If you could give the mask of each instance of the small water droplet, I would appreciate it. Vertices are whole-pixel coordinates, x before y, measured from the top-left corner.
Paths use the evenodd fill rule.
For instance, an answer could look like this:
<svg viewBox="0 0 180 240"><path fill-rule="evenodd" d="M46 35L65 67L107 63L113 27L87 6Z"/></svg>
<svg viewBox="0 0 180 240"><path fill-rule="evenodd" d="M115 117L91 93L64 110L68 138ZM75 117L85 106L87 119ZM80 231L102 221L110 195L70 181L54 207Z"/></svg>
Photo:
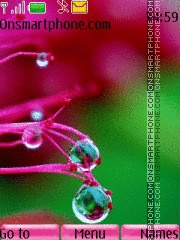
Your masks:
<svg viewBox="0 0 180 240"><path fill-rule="evenodd" d="M44 116L43 111L39 110L35 110L31 111L31 112L30 116L31 114L31 119L34 121L41 121L42 120Z"/></svg>
<svg viewBox="0 0 180 240"><path fill-rule="evenodd" d="M50 53L48 53L47 56L47 60L50 61L54 61L55 58L54 55L53 55Z"/></svg>
<svg viewBox="0 0 180 240"><path fill-rule="evenodd" d="M44 68L48 66L49 62L48 58L48 54L44 52L40 53L39 54L37 57L37 60L36 61L37 65L41 68Z"/></svg>
<svg viewBox="0 0 180 240"><path fill-rule="evenodd" d="M23 144L28 148L31 149L36 149L42 145L42 133L41 128L36 126L31 126L33 127L30 127L24 130L22 137Z"/></svg>
<svg viewBox="0 0 180 240"><path fill-rule="evenodd" d="M111 202L112 204L112 200L111 197L106 194L104 189L100 186L91 186L84 184L83 184L78 191L76 195L73 200L72 207L73 207L73 211L77 218L83 222L92 224L100 222L104 220L108 215L110 211L109 207L108 207Z"/></svg>
<svg viewBox="0 0 180 240"><path fill-rule="evenodd" d="M77 164L77 165L80 169L84 171L88 171L93 169L97 166L96 161L98 159L99 159L100 154L98 149L94 143L93 142L93 141L87 138L81 140L76 142L76 146L73 146L71 150L70 151L70 158L71 162Z"/></svg>

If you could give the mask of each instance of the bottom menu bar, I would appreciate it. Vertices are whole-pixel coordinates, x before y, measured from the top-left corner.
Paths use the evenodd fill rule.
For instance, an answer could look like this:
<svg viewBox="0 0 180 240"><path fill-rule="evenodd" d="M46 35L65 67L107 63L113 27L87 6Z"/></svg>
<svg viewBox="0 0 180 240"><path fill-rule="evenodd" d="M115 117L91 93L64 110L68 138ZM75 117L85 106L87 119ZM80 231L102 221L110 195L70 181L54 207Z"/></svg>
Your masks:
<svg viewBox="0 0 180 240"><path fill-rule="evenodd" d="M99 239L110 240L143 240L151 239L156 240L156 239L160 240L161 239L166 240L171 239L175 239L179 240L179 226L174 224L175 225L168 224L164 225L158 224L160 225L124 225L120 227L114 224L100 225L63 225L61 228L61 235L59 229L61 227L55 224L48 225L50 224L44 225L7 225L5 224L0 227L0 239L9 239L18 240L22 239L37 240L81 240L90 239L88 240L94 239L101 240Z"/></svg>

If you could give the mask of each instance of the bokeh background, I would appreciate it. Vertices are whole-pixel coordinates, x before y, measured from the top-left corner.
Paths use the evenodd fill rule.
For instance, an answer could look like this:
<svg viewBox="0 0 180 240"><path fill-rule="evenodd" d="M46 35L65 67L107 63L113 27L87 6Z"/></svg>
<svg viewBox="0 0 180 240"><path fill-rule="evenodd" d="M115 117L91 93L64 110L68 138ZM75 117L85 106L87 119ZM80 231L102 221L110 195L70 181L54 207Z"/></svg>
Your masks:
<svg viewBox="0 0 180 240"><path fill-rule="evenodd" d="M65 13L60 16L56 12L58 8L56 1L46 0L48 9L46 18L53 21L56 16L62 21L69 20L82 20L86 22L90 20L111 20L112 30L56 31L49 33L43 30L39 31L16 31L0 30L0 40L1 58L18 51L33 51L44 52L49 51L54 54L55 60L45 69L40 69L36 66L34 57L19 57L0 66L0 107L2 108L29 100L62 92L67 92L78 87L83 89L90 84L96 84L100 90L98 96L86 97L73 101L62 113L58 121L74 127L89 135L96 143L101 153L103 164L94 170L94 174L98 180L104 187L113 191L113 199L114 209L103 223L126 224L146 223L147 219L146 146L146 120L146 100L147 30L146 21L147 1L118 0L94 1L89 2L89 14L75 16ZM179 71L178 66L179 44L179 32L178 23L161 23L161 223L180 223L180 198L179 189L180 179L179 146L178 142L179 130ZM79 223L72 211L72 199L81 185L80 181L65 176L46 174L29 174L23 175L0 176L0 217L2 222L60 223ZM27 166L45 163L62 162L62 156L49 143L45 142L41 149L31 152L22 146L12 149L0 149L0 167ZM179 2L166 0L162 4L162 13L166 11L177 11ZM43 16L31 16L27 14L25 20L41 20ZM16 16L6 14L6 19L15 20ZM45 117L54 112L56 107L49 112L44 111ZM11 7L17 5L18 1L10 1ZM29 116L18 121L30 121ZM1 123L7 120L3 119Z"/></svg>

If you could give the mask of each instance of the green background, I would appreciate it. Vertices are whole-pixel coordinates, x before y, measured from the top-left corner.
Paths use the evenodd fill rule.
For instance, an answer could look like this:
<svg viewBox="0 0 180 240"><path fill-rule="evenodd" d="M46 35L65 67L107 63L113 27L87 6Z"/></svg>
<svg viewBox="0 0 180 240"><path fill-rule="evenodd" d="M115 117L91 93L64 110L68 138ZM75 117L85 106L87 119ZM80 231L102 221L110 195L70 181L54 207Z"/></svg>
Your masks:
<svg viewBox="0 0 180 240"><path fill-rule="evenodd" d="M101 97L94 99L78 100L70 107L71 111L68 117L76 120L73 126L90 136L96 143L101 153L103 163L94 170L94 175L104 187L113 191L113 201L114 209L102 223L123 225L124 224L147 224L147 181L146 183L147 172L146 127L147 121L146 75L141 79L133 79L133 83L129 84L124 88L115 87L115 89L107 90ZM13 176L0 176L0 211L1 217L10 215L42 210L45 211L49 210L58 215L66 218L70 223L80 223L73 214L72 207L72 200L76 192L81 185L81 182L66 176L47 174L31 174L22 180L21 175ZM179 189L180 183L179 166L179 147L178 140L179 132L178 128L179 120L179 111L178 70L172 71L168 71L163 67L161 77L161 168L160 172L161 180L161 223L176 224L180 224L180 219L179 215L180 211L180 196ZM62 160L58 157L55 162L59 162Z"/></svg>

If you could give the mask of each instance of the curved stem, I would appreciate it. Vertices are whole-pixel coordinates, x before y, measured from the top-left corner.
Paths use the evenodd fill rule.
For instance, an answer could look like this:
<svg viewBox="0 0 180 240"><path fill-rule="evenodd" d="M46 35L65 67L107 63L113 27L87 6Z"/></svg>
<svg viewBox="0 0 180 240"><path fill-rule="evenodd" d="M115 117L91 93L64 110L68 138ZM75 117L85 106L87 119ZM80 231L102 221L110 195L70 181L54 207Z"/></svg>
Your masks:
<svg viewBox="0 0 180 240"><path fill-rule="evenodd" d="M48 129L47 132L48 132L60 137L65 140L69 142L74 146L76 146L77 150L78 149L82 156L84 156L84 154L76 142L70 138L63 134L55 131L53 130ZM79 172L83 174L83 173L80 169Z"/></svg>
<svg viewBox="0 0 180 240"><path fill-rule="evenodd" d="M69 104L70 100L71 100L85 96L91 95L91 89L87 89L87 90L82 89L81 91L73 90L67 93L58 93L54 95L45 97L38 99L29 101L15 106L11 106L3 109L0 109L0 121L13 122L22 118L29 115L31 111L35 110L38 108L42 108L43 110L47 110L53 107L60 107Z"/></svg>
<svg viewBox="0 0 180 240"><path fill-rule="evenodd" d="M84 155L82 152L82 151L76 143L75 141L65 135L55 131L48 129L48 133L49 132L62 138L66 140L76 146L80 153ZM83 171L79 169L78 172L82 174L86 177L97 183L98 183L96 179L94 177L89 167L89 172L83 172ZM88 163L87 166L88 168Z"/></svg>
<svg viewBox="0 0 180 240"><path fill-rule="evenodd" d="M70 164L69 156L55 141L47 134L44 132L43 131L43 135L57 148L67 160Z"/></svg>
<svg viewBox="0 0 180 240"><path fill-rule="evenodd" d="M20 134L26 129L31 126L40 126L40 123L34 122L27 122L23 123L14 123L4 124L0 124L0 135L5 134L15 134L19 133Z"/></svg>
<svg viewBox="0 0 180 240"><path fill-rule="evenodd" d="M21 56L38 56L39 53L37 52L16 52L18 53L14 53L5 58L1 60L0 59L0 64L2 64L16 57Z"/></svg>
<svg viewBox="0 0 180 240"><path fill-rule="evenodd" d="M70 166L66 164L46 164L44 165L40 165L27 167L23 167L5 168L0 168L0 174L16 174L33 173L54 173L66 175L79 179L83 181L85 180L85 178L76 174L69 172L66 171L70 170Z"/></svg>
<svg viewBox="0 0 180 240"><path fill-rule="evenodd" d="M78 146L75 141L63 134L59 132L53 131L55 130L47 129L47 133L48 132L55 135L60 137L65 140L71 143L71 144L76 146L77 148ZM80 151L80 148L79 149Z"/></svg>
<svg viewBox="0 0 180 240"><path fill-rule="evenodd" d="M11 142L7 143L9 142L5 143L0 143L0 147L14 147L18 146L22 144L22 140L20 140L18 141Z"/></svg>
<svg viewBox="0 0 180 240"><path fill-rule="evenodd" d="M57 129L65 131L70 132L77 135L78 137L83 138L90 138L88 136L77 130L71 127L61 124L57 123L53 123L52 127L53 129Z"/></svg>

